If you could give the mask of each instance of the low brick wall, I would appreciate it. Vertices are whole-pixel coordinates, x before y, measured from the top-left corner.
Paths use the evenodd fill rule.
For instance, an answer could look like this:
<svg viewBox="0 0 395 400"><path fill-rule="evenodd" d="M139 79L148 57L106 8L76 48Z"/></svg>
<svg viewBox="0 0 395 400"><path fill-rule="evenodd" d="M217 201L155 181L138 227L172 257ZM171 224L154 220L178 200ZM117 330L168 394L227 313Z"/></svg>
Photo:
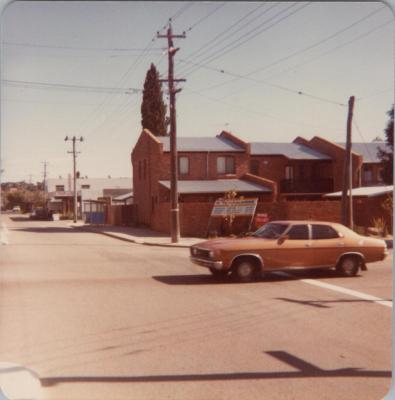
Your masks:
<svg viewBox="0 0 395 400"><path fill-rule="evenodd" d="M307 219L340 222L341 218L341 210L340 201L286 201L274 203L272 202L258 202L257 213L267 213L270 220L281 220L285 219L294 220L303 220ZM182 236L206 237L211 232L215 232L219 235L228 233L226 225L221 218L210 219L213 203L201 202L179 203L180 211L180 227ZM151 228L157 231L170 233L170 203L158 203L154 208ZM239 233L248 230L250 218L244 217L240 217L235 219L233 226L232 233ZM250 227L253 231L254 226Z"/></svg>

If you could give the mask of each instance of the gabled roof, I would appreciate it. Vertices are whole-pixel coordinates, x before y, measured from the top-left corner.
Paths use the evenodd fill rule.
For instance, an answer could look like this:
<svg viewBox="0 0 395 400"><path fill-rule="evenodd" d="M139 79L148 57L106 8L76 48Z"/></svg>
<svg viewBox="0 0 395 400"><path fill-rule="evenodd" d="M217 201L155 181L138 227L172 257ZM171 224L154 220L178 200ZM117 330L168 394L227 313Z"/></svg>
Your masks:
<svg viewBox="0 0 395 400"><path fill-rule="evenodd" d="M237 192L255 192L270 193L271 189L265 186L244 180L238 179L220 179L218 180L179 180L177 184L178 186L178 191L180 194L217 193L224 193L231 190L235 190ZM170 181L159 181L160 184L170 190Z"/></svg>
<svg viewBox="0 0 395 400"><path fill-rule="evenodd" d="M352 191L352 196L355 197L374 197L393 192L393 185L388 185L390 186L377 186L365 187L353 188ZM343 196L341 191L338 192L330 193L323 196L326 197L332 197L334 198Z"/></svg>
<svg viewBox="0 0 395 400"><path fill-rule="evenodd" d="M328 160L332 159L328 155L321 153L306 146L296 143L281 143L251 142L251 155L282 155L290 159L298 160Z"/></svg>
<svg viewBox="0 0 395 400"><path fill-rule="evenodd" d="M387 150L388 151L390 150L386 143L387 142L378 142L368 142L367 143L355 142L352 143L352 151L363 156L363 163L377 163L381 161L379 157L378 158L378 153L379 149ZM346 148L346 143L337 143L344 148Z"/></svg>
<svg viewBox="0 0 395 400"><path fill-rule="evenodd" d="M177 151L180 152L245 152L243 148L235 143L227 139L216 136L217 137L177 137ZM163 144L163 152L170 152L170 137L166 136L157 137Z"/></svg>

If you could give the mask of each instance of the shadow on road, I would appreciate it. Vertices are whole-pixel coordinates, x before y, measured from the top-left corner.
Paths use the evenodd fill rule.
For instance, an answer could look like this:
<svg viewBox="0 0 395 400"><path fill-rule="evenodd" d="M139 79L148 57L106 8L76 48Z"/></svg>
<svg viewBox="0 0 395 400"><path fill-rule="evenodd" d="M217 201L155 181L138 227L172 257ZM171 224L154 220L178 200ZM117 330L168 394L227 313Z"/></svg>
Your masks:
<svg viewBox="0 0 395 400"><path fill-rule="evenodd" d="M305 279L326 279L343 277L337 272L338 271L325 269L326 270L309 270L289 271L285 274L275 273L277 272L267 273L262 277L248 284L271 282L291 281ZM241 284L245 285L249 283L240 283L233 281L229 275L223 278L219 278L206 274L202 274L200 275L175 275L153 276L152 278L162 283L170 285L198 285L221 284ZM352 278L355 279L360 276L357 276Z"/></svg>
<svg viewBox="0 0 395 400"><path fill-rule="evenodd" d="M11 216L10 219L15 222L25 222L30 221L30 218L27 216Z"/></svg>
<svg viewBox="0 0 395 400"><path fill-rule="evenodd" d="M243 380L272 379L290 379L313 378L347 378L351 377L358 378L391 378L392 374L390 370L367 370L360 368L343 368L331 370L322 369L317 366L284 351L268 351L267 354L292 367L292 371L243 372L225 373L165 375L127 376L65 376L42 378L40 379L42 386L51 386L62 383L137 383L172 382L205 381L220 381Z"/></svg>
<svg viewBox="0 0 395 400"><path fill-rule="evenodd" d="M19 232L40 233L76 233L77 231L74 229L70 227L39 227L19 228L15 227L17 228L10 227L9 230L17 231ZM88 233L90 233L88 231L78 230L78 232Z"/></svg>

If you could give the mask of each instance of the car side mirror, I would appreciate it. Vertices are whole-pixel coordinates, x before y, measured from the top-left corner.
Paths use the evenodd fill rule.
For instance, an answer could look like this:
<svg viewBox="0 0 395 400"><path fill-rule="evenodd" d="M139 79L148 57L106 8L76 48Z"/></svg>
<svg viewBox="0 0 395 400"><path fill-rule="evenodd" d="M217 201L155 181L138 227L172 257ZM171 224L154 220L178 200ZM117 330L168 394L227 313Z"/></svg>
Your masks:
<svg viewBox="0 0 395 400"><path fill-rule="evenodd" d="M280 245L284 243L289 237L288 235L284 235L284 236L279 237L277 241L278 245Z"/></svg>

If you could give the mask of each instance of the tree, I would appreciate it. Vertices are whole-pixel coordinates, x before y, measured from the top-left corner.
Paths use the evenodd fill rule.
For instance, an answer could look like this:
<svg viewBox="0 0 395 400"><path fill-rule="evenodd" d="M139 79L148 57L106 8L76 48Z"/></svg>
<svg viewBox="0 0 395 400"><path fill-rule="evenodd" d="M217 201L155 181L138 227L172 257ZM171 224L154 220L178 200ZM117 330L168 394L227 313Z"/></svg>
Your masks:
<svg viewBox="0 0 395 400"><path fill-rule="evenodd" d="M383 168L383 179L385 183L389 184L393 184L393 155L394 141L393 143L394 137L394 105L391 110L387 112L388 117L389 115L389 120L386 127L384 131L386 139L387 149L379 149L378 156L381 160Z"/></svg>
<svg viewBox="0 0 395 400"><path fill-rule="evenodd" d="M141 113L142 119L141 121L143 129L147 129L157 136L165 136L167 124L166 119L166 105L164 104L161 83L159 79L159 74L154 64L151 64L150 68L147 72L144 86L142 103L141 108Z"/></svg>

